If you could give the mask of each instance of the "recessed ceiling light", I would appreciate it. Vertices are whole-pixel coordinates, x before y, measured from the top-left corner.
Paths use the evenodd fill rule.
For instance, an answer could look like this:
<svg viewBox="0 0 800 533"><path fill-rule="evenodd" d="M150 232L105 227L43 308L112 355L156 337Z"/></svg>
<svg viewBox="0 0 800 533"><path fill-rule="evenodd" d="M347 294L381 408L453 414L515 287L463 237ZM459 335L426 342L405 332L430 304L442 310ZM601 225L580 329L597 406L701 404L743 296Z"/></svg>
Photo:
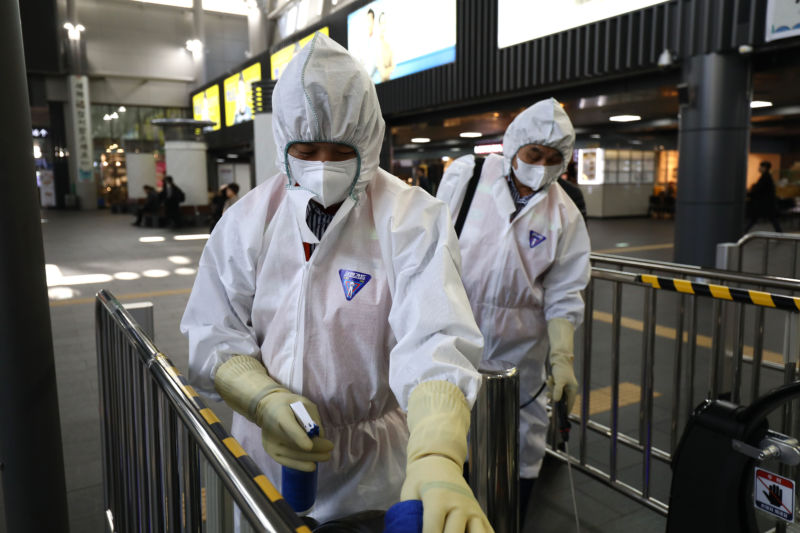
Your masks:
<svg viewBox="0 0 800 533"><path fill-rule="evenodd" d="M482 137L482 133L478 132L462 132L458 135L463 138L477 138Z"/></svg>
<svg viewBox="0 0 800 533"><path fill-rule="evenodd" d="M590 138L597 139L601 138L601 135L599 134L592 134L591 133Z"/></svg>
<svg viewBox="0 0 800 533"><path fill-rule="evenodd" d="M772 107L773 103L769 101L765 101L755 100L750 102L750 107L753 108L759 108Z"/></svg>
<svg viewBox="0 0 800 533"><path fill-rule="evenodd" d="M641 116L637 115L618 115L609 117L609 120L613 122L630 122L637 121L641 120Z"/></svg>
<svg viewBox="0 0 800 533"><path fill-rule="evenodd" d="M417 138L412 138L411 141L413 143L426 143L430 142L431 139L430 138L420 137L415 137Z"/></svg>

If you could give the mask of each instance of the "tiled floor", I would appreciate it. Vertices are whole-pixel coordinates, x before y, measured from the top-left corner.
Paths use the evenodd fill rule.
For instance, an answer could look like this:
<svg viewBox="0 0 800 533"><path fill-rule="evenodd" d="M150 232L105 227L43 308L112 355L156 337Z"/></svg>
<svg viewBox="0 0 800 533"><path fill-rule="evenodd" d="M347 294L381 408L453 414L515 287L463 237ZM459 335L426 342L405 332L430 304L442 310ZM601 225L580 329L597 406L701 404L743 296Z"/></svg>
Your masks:
<svg viewBox="0 0 800 533"><path fill-rule="evenodd" d="M155 343L183 370L188 360L187 344L177 329L193 280L193 275L205 240L175 240L176 236L204 232L204 228L190 228L179 231L131 227L132 217L100 212L46 211L42 213L46 261L60 270L50 267L51 281L62 284L51 287L51 316L56 364L71 527L73 533L104 531L102 511L102 479L100 456L93 295L101 288L109 289L122 301L150 300L155 304ZM579 511L583 531L662 531L666 522L663 518L576 472ZM594 249L669 261L672 256L673 222L664 220L590 220L589 225ZM524 532L571 531L571 506L565 468L555 461L549 461L535 490L531 515ZM80 279L69 276L101 274L96 282L66 285ZM216 405L222 419L229 419L229 413L224 406ZM164 237L158 242L141 242L141 237ZM0 506L0 531L4 522Z"/></svg>

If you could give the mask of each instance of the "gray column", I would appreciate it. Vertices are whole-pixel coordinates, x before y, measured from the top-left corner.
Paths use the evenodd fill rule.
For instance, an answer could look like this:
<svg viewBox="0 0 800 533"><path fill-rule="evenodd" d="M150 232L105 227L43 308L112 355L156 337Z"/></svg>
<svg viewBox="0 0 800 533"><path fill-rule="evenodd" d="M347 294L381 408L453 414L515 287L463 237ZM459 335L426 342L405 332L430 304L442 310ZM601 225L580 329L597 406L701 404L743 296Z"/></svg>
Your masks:
<svg viewBox="0 0 800 533"><path fill-rule="evenodd" d="M0 464L7 532L68 532L66 491L48 299L45 279L43 246L32 155L31 122L23 51L19 5L16 1L0 1L0 71L4 74L0 87L0 115L4 119L0 131L0 186L4 193L0 198Z"/></svg>
<svg viewBox="0 0 800 533"><path fill-rule="evenodd" d="M198 39L202 44L202 52L194 56L196 83L200 85L207 83L207 52L208 44L205 38L204 13L202 6L202 0L193 0L193 22L194 38Z"/></svg>
<svg viewBox="0 0 800 533"><path fill-rule="evenodd" d="M746 176L750 129L751 73L749 57L732 54L709 54L689 58L684 65L684 79L689 89L689 103L681 106L679 137L679 163L675 239L675 262L714 267L716 243L736 241L742 233L744 221L744 203L746 191Z"/></svg>

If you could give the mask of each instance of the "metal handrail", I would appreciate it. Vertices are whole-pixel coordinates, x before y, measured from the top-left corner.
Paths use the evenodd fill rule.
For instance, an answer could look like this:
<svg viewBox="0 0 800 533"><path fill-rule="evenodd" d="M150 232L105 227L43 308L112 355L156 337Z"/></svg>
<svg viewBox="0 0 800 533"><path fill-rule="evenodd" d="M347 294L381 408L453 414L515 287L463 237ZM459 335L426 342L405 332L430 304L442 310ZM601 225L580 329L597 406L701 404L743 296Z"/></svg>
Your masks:
<svg viewBox="0 0 800 533"><path fill-rule="evenodd" d="M772 232L760 231L756 231L744 235L736 242L737 246L741 246L753 240L760 239L768 239L779 240L796 241L800 242L800 234L791 234Z"/></svg>
<svg viewBox="0 0 800 533"><path fill-rule="evenodd" d="M98 324L101 324L102 314L106 313L122 331L127 339L135 348L135 352L178 416L192 441L202 450L206 458L228 490L235 503L252 525L263 531L273 533L310 532L288 506L264 476L253 477L252 467L247 468L241 454L233 455L231 448L242 450L230 437L221 438L219 427L213 429L208 420L214 414L203 416L202 400L191 394L193 390L185 383L175 367L156 347L124 308L109 291L101 290L96 297L96 313ZM100 359L98 363L102 387L104 361ZM101 337L102 333L98 327L98 353L104 344ZM101 415L101 424L104 440L106 437L106 422ZM106 414L103 395L101 391L101 407L102 415ZM108 453L107 446L104 442L104 454ZM104 469L108 458L104 457Z"/></svg>
<svg viewBox="0 0 800 533"><path fill-rule="evenodd" d="M732 283L793 291L800 290L800 280L790 278L752 274L731 273L730 271L702 268L697 266L638 259L632 259L625 257L607 254L601 254L591 253L590 260L594 263L612 264L622 267L636 268L693 277L711 278Z"/></svg>

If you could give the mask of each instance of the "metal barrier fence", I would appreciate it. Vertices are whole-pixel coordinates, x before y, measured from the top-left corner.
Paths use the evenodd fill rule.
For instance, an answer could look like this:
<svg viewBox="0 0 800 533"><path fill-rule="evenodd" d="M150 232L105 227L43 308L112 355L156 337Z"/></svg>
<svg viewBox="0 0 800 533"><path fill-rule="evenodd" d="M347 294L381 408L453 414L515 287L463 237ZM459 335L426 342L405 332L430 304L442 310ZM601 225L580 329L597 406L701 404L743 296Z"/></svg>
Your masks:
<svg viewBox="0 0 800 533"><path fill-rule="evenodd" d="M278 492L166 356L160 352L127 310L107 291L101 290L96 298L96 325L104 482L104 505L110 532L229 532L311 533ZM490 366L480 368L484 383L472 414L471 486L496 531L518 532L518 467L519 378L515 368ZM239 509L242 519L237 522L234 506Z"/></svg>
<svg viewBox="0 0 800 533"><path fill-rule="evenodd" d="M586 291L586 311L580 372L583 393L571 418L579 424L579 446L569 455L552 447L547 451L658 513L667 514L671 474L669 466L682 429L700 398L726 398L742 404L757 397L761 391L796 379L798 338L784 338L795 333L800 314L800 299L776 292L790 293L800 288L799 281L704 270L689 266L592 254L592 279ZM785 429L793 424L792 407L786 406L778 423ZM756 289L767 286L772 292ZM786 335L778 334L782 326Z"/></svg>
<svg viewBox="0 0 800 533"><path fill-rule="evenodd" d="M110 532L138 532L231 531L237 513L241 518L241 530L277 533L311 533L241 447L225 430L220 422L165 355L161 354L123 307L109 292L101 290L96 299L96 326L104 483L104 506Z"/></svg>
<svg viewBox="0 0 800 533"><path fill-rule="evenodd" d="M750 272L763 275L780 276L796 279L800 278L800 259L797 252L800 247L800 234L790 234L758 231L746 234L735 243L718 243L716 264L717 268L742 272Z"/></svg>

